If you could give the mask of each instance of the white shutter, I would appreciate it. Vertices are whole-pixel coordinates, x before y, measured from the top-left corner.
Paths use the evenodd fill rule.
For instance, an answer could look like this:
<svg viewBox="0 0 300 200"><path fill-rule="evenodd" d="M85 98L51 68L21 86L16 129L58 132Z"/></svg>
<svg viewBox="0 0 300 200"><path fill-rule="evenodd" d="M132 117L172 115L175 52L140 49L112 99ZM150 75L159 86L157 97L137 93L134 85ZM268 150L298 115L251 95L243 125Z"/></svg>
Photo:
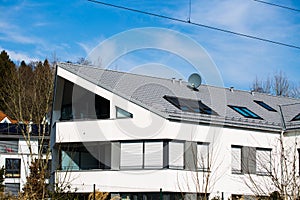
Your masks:
<svg viewBox="0 0 300 200"><path fill-rule="evenodd" d="M209 156L208 158L209 152L209 144L198 144L197 147L197 157L198 169L208 169L208 160Z"/></svg>
<svg viewBox="0 0 300 200"><path fill-rule="evenodd" d="M270 173L271 167L271 150L267 149L258 149L256 152L256 170L258 174L266 174Z"/></svg>
<svg viewBox="0 0 300 200"><path fill-rule="evenodd" d="M242 171L242 151L241 147L232 147L231 150L232 159L231 164L233 174L234 173L241 173Z"/></svg>
<svg viewBox="0 0 300 200"><path fill-rule="evenodd" d="M169 142L169 168L178 168L183 169L184 167L184 143L180 142Z"/></svg>
<svg viewBox="0 0 300 200"><path fill-rule="evenodd" d="M138 142L134 143L121 143L121 161L120 165L121 169L133 169L142 168L143 166L143 143L141 142Z"/></svg>
<svg viewBox="0 0 300 200"><path fill-rule="evenodd" d="M163 166L163 142L145 142L144 145L145 151L144 156L144 168L162 168Z"/></svg>

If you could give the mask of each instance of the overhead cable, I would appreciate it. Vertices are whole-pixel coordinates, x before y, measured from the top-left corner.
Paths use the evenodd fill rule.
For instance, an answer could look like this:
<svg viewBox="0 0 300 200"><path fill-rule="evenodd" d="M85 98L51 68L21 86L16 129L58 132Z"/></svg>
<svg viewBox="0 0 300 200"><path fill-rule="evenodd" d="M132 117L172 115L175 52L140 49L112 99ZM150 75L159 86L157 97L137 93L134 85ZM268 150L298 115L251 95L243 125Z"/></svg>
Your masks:
<svg viewBox="0 0 300 200"><path fill-rule="evenodd" d="M254 1L265 4L272 6L278 7L281 8L290 10L298 12L300 12L300 9L298 9L282 5L277 4L264 1L260 0L252 0Z"/></svg>
<svg viewBox="0 0 300 200"><path fill-rule="evenodd" d="M274 44L291 48L299 49L300 51L300 46L298 46L291 44L281 42L255 36L242 33L229 30L216 27L190 21L183 20L178 18L171 17L159 14L149 12L136 9L122 6L108 3L96 0L86 0L94 3L101 4L107 6L116 8L126 10L143 14L152 16L166 19L179 22L193 25L205 28L222 32L239 36L252 39L261 41Z"/></svg>

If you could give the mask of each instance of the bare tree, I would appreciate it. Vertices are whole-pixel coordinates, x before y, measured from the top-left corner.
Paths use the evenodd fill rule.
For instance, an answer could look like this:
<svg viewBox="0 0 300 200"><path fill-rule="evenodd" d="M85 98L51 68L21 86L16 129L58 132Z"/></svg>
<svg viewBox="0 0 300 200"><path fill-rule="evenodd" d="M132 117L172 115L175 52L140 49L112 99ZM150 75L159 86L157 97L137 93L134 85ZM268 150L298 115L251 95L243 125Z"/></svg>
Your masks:
<svg viewBox="0 0 300 200"><path fill-rule="evenodd" d="M256 157L256 165L259 165L260 170L264 173L259 175L255 174L246 174L244 181L245 183L252 191L258 198L263 196L267 199L272 199L271 197L275 195L277 198L275 199L299 199L300 195L299 190L298 169L297 170L298 161L297 138L293 138L283 139L283 132L275 143L272 150L272 154L261 155L258 159Z"/></svg>
<svg viewBox="0 0 300 200"><path fill-rule="evenodd" d="M26 65L24 61L21 62L20 66L15 66L13 70L9 71L9 78L5 79L1 87L0 92L1 99L6 108L6 112L13 118L19 122L27 125L27 130L22 129L22 135L28 147L31 163L29 163L31 171L35 173L29 173L27 180L29 184L25 184L23 193L21 197L27 199L44 199L47 195L46 188L47 186L45 172L48 166L48 161L50 158L49 140L47 134L46 136L47 124L46 114L50 111L51 107L53 87L54 69L46 60L43 62L36 62ZM36 124L39 147L37 152L34 151L32 145L32 129L35 123ZM44 144L47 148L43 148Z"/></svg>
<svg viewBox="0 0 300 200"><path fill-rule="evenodd" d="M300 95L300 91L299 86L297 86L291 82L285 74L281 71L280 71L276 73L271 77L272 78L268 77L264 80L261 80L256 77L252 84L251 88L251 91L270 94L277 96L297 97L299 97Z"/></svg>

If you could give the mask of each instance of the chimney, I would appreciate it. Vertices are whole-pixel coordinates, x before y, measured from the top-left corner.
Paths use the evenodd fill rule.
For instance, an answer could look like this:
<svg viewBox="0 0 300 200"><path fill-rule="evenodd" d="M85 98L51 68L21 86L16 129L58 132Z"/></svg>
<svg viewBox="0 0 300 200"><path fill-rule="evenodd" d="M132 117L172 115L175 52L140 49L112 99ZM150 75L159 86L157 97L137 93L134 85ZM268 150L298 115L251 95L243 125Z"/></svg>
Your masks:
<svg viewBox="0 0 300 200"><path fill-rule="evenodd" d="M179 79L179 83L181 86L182 82L182 79Z"/></svg>
<svg viewBox="0 0 300 200"><path fill-rule="evenodd" d="M175 78L170 79L172 80L172 83L175 83Z"/></svg>

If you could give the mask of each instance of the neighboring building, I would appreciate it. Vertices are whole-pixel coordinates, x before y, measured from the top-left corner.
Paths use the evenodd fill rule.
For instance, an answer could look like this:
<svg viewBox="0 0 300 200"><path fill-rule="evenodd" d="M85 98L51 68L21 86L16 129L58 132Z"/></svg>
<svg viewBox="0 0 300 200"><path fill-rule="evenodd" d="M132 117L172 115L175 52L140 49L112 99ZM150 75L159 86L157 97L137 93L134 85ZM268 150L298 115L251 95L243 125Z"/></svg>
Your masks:
<svg viewBox="0 0 300 200"><path fill-rule="evenodd" d="M210 193L210 198L221 195L225 199L257 194L248 178L269 191L276 190L267 175L275 167L270 164L276 162L280 164L280 139L282 135L286 141L295 141L300 131L300 100L257 93L204 85L196 89L190 88L186 82L179 80L159 78L101 69L89 66L59 63L57 67L51 127L52 169L52 183L70 185L73 190L79 193L92 193L94 183L97 190L109 192L113 195L118 195L132 199L159 199L161 188L164 200L173 199L179 199L183 196L193 199L197 196L202 196L206 193ZM259 195L267 195L261 190ZM295 148L300 148L297 143Z"/></svg>
<svg viewBox="0 0 300 200"><path fill-rule="evenodd" d="M13 120L2 112L0 112L0 121L1 119L0 128L0 167L4 166L5 170L5 192L10 193L16 195L22 190L23 186L26 182L27 175L28 177L30 160L31 160L30 153L27 143L23 135L25 132L26 136L29 130L31 132L30 136L30 145L31 143L33 157L37 156L39 149L39 138L41 138L39 135L39 127L35 124L30 124L30 125L19 123L15 120ZM46 136L44 137L45 141L49 140L49 131L47 125L46 130ZM45 152L47 147L43 146ZM45 145L48 142L44 142Z"/></svg>

